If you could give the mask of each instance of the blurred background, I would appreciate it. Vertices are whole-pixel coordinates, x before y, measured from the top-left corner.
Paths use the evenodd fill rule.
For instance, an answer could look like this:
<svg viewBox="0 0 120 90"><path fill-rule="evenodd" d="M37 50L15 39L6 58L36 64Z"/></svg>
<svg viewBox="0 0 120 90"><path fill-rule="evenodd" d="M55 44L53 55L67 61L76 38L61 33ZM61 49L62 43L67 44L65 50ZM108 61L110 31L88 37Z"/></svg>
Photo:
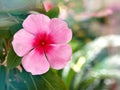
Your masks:
<svg viewBox="0 0 120 90"><path fill-rule="evenodd" d="M68 86L69 90L120 90L120 34L120 0L44 0L44 4L46 9L48 10L54 6L58 5L60 9L60 13L59 17L68 22L70 28L72 28L73 34L73 38L70 44L72 47L73 51L73 55L71 60L68 64L63 70L59 71L59 74L62 78L67 86Z"/></svg>

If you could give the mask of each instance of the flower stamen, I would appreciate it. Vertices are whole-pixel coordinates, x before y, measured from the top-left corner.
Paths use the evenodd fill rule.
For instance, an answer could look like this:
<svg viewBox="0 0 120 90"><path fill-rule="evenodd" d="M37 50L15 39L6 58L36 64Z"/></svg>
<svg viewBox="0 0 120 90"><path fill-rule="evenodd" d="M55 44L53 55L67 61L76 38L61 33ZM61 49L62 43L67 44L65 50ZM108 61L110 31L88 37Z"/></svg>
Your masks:
<svg viewBox="0 0 120 90"><path fill-rule="evenodd" d="M42 40L41 45L44 46L45 44L44 40L43 42Z"/></svg>

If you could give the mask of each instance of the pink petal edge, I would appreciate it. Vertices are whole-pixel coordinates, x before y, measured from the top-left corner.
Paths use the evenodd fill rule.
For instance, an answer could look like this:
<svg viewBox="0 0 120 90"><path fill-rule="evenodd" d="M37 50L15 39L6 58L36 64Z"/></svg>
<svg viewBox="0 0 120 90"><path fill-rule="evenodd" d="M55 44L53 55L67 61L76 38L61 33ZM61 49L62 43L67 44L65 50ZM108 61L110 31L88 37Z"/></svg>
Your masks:
<svg viewBox="0 0 120 90"><path fill-rule="evenodd" d="M71 49L70 45L66 44L62 45L51 45L47 46L47 48L45 50L48 60L52 68L57 69L61 69L65 67L67 62L71 59L72 51L72 47Z"/></svg>
<svg viewBox="0 0 120 90"><path fill-rule="evenodd" d="M48 28L50 20L48 16L46 16L43 14L32 14L30 15L24 20L23 24L23 28L29 32L33 34L44 33L45 32L49 32L49 26Z"/></svg>
<svg viewBox="0 0 120 90"><path fill-rule="evenodd" d="M29 54L25 55L22 59L22 64L24 68L27 72L31 72L33 76L34 75L38 75L46 73L49 69L50 66L44 54L44 52L41 48L41 52L38 52L38 51L34 49L35 50L32 50Z"/></svg>
<svg viewBox="0 0 120 90"><path fill-rule="evenodd" d="M61 20L62 19L55 18L50 21L50 25L49 28L50 26L50 31L49 36L52 37L53 41L56 43L54 44L64 44L69 42L72 38L72 32L70 28L69 30L67 23Z"/></svg>
<svg viewBox="0 0 120 90"><path fill-rule="evenodd" d="M20 30L16 33L15 34L12 42L13 48L17 55L19 56L23 56L29 52L33 47L32 44L34 40L34 36L23 29Z"/></svg>

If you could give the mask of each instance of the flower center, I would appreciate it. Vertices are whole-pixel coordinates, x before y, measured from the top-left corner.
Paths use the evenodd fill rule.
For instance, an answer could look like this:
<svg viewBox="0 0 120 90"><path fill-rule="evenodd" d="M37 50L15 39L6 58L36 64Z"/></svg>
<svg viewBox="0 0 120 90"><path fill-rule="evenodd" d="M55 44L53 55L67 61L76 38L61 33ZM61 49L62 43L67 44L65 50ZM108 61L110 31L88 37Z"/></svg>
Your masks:
<svg viewBox="0 0 120 90"><path fill-rule="evenodd" d="M43 46L46 44L43 40L41 43L42 47Z"/></svg>
<svg viewBox="0 0 120 90"><path fill-rule="evenodd" d="M33 43L33 47L39 47L46 48L46 46L50 45L48 44L53 44L54 43L51 37L52 36L48 36L45 34L40 34L36 35L36 37L34 39ZM49 38L48 39L48 37L49 37Z"/></svg>

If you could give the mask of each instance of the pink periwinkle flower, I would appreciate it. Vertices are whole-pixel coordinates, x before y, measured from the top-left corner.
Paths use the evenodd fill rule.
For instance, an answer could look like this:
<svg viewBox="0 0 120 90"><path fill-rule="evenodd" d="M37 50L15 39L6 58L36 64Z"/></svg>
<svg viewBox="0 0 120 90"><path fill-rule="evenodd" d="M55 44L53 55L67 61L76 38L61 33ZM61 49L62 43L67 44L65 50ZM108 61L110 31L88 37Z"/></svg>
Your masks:
<svg viewBox="0 0 120 90"><path fill-rule="evenodd" d="M12 43L14 50L18 56L22 57L22 64L25 70L32 73L32 75L37 75L45 73L49 70L50 66L51 67L57 70L61 69L65 67L67 62L70 60L72 54L72 50L70 46L70 45L66 44L71 40L72 36L72 32L68 27L67 23L58 18L56 18L50 19L49 17L42 14L31 14L24 20L22 29L15 33Z"/></svg>
<svg viewBox="0 0 120 90"><path fill-rule="evenodd" d="M48 3L47 1L44 5L47 12L53 7L55 6L51 3L49 1Z"/></svg>

